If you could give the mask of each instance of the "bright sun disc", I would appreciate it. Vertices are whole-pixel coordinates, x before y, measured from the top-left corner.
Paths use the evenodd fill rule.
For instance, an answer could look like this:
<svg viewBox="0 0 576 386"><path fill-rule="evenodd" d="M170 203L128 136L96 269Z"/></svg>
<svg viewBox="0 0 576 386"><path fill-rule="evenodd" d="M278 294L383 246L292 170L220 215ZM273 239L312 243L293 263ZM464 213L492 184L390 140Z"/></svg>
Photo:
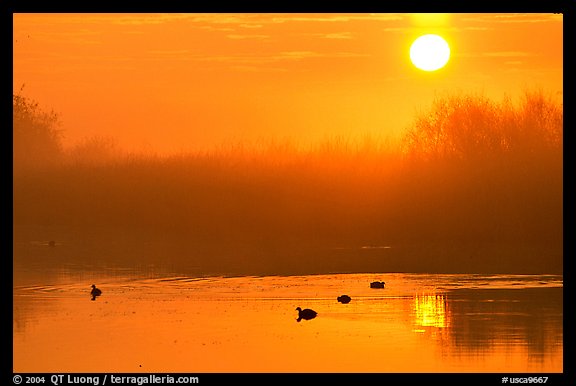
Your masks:
<svg viewBox="0 0 576 386"><path fill-rule="evenodd" d="M450 57L450 49L448 43L440 36L432 34L427 34L416 39L411 46L410 51L410 57L413 64L418 68L425 71L435 71L445 66Z"/></svg>

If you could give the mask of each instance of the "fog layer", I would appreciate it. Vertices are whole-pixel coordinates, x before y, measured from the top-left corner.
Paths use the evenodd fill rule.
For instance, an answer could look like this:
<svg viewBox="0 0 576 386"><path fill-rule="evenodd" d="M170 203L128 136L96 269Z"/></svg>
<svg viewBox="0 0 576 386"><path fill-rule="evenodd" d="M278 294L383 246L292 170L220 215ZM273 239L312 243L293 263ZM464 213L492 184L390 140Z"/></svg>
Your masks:
<svg viewBox="0 0 576 386"><path fill-rule="evenodd" d="M541 93L527 93L521 101L493 101L477 94L440 97L428 110L418 115L399 144L372 137L356 138L335 138L304 148L292 143L240 144L202 152L165 156L125 154L104 139L91 138L75 149L63 150L58 144L57 118L22 97L14 95L14 259L24 263L43 257L78 263L174 265L204 274L279 274L345 272L477 272L562 273L562 195L562 108ZM38 249L39 244L55 240L55 246Z"/></svg>

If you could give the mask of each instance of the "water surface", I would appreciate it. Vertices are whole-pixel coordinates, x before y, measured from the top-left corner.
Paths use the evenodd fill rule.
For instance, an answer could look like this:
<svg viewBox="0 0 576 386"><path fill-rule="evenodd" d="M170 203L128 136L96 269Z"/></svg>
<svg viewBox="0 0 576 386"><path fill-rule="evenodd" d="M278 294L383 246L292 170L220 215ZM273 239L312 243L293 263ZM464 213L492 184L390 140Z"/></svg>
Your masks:
<svg viewBox="0 0 576 386"><path fill-rule="evenodd" d="M228 277L199 277L144 269L68 269L61 267L39 273L32 268L14 271L14 372L493 372L562 372L563 342L562 277L557 275L523 275L345 274L296 276ZM315 319L298 321L296 307L311 308L319 313ZM104 294L92 301L89 294L91 283L96 283ZM375 280L386 281L386 289L370 289L369 283ZM335 299L342 294L351 295L350 304L340 304Z"/></svg>

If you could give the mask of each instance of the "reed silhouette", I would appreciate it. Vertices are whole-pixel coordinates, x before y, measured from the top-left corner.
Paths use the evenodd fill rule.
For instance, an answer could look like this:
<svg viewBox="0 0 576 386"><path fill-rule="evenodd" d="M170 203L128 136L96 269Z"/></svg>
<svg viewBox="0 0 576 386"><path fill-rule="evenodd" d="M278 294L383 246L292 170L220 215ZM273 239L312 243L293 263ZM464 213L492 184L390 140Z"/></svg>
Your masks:
<svg viewBox="0 0 576 386"><path fill-rule="evenodd" d="M563 252L563 194L562 107L540 93L529 93L516 104L508 100L497 102L478 95L457 95L439 99L426 111L416 117L400 144L378 138L334 138L308 148L288 142L254 146L247 143L194 153L171 155L121 153L112 141L101 139L83 142L79 151L59 150L58 162L42 163L14 157L13 198L15 260L33 259L26 246L29 241L55 238L66 243L66 248L55 248L46 258L92 263L96 258L100 263L176 265L203 273L248 274L284 274L342 272L472 272L561 273ZM13 131L24 130L32 119L20 118ZM28 144L21 138L19 148L33 150L36 142ZM25 116L21 99L15 99L15 109ZM387 248L364 248L368 245Z"/></svg>

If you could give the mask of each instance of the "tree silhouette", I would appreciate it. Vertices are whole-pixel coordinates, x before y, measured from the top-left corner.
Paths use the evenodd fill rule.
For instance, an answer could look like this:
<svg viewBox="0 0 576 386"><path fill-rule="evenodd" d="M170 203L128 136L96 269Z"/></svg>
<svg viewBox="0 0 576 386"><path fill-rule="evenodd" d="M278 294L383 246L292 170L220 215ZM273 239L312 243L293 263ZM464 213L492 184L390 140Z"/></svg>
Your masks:
<svg viewBox="0 0 576 386"><path fill-rule="evenodd" d="M481 95L455 95L436 99L430 110L419 115L407 132L404 144L408 154L417 158L431 160L443 159L465 161L476 161L504 154L524 157L561 148L563 124L562 107L542 92L530 92L526 91L517 107L508 98L499 103Z"/></svg>
<svg viewBox="0 0 576 386"><path fill-rule="evenodd" d="M58 114L53 111L48 112L41 109L38 103L24 96L20 94L13 94L13 160L14 170L26 169L52 165L60 159L62 154L62 131L58 128L60 123Z"/></svg>

